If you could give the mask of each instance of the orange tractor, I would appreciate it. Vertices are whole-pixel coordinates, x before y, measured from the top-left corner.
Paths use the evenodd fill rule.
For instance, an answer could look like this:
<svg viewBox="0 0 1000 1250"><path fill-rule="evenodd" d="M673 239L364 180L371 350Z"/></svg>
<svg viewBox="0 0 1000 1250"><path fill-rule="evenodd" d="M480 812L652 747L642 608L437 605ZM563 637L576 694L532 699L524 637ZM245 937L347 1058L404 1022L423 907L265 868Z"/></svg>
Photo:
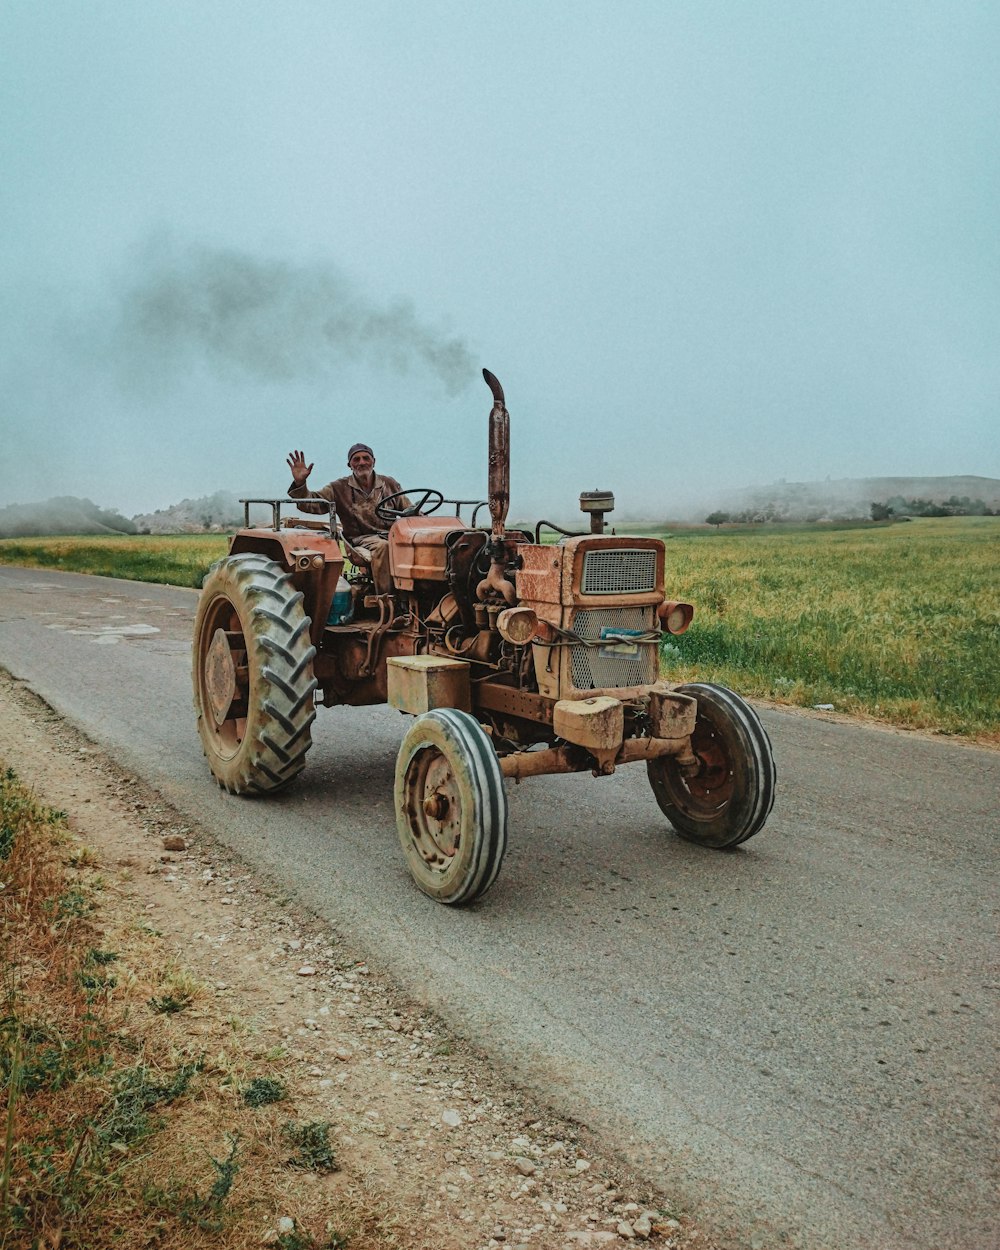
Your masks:
<svg viewBox="0 0 1000 1250"><path fill-rule="evenodd" d="M446 904L469 904L494 884L506 850L508 814L504 779L551 773L610 774L625 763L644 762L655 799L679 836L712 848L734 847L762 829L774 802L775 772L769 739L755 712L736 694L712 683L675 685L659 678L660 639L688 628L694 608L666 597L662 540L606 533L604 516L614 505L610 492L582 494L590 531L572 534L543 520L531 531L505 527L509 498L509 418L498 379L483 370L494 399L489 419L489 499L475 505L420 488L383 500L380 511L388 536L392 591L379 595L364 564L348 565L336 517L286 515L299 500L244 500L246 524L205 578L195 621L193 679L198 728L211 771L221 786L234 793L261 797L287 786L305 766L317 706L389 704L414 718L403 738L394 775L398 833L410 872L423 892ZM250 507L265 504L272 510L270 525L250 525ZM490 525L475 523L488 506ZM543 527L558 539L541 542Z"/></svg>

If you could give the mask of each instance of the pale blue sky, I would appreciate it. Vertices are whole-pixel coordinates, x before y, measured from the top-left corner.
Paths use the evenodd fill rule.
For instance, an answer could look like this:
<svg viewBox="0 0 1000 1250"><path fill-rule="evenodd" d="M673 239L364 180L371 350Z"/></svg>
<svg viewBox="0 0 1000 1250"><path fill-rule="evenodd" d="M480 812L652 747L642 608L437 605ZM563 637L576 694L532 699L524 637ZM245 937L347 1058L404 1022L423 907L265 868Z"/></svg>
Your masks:
<svg viewBox="0 0 1000 1250"><path fill-rule="evenodd" d="M613 488L621 509L669 516L672 500L783 478L974 473L1000 478L1000 7L994 3L735 3L359 3L3 0L0 28L0 504L75 493L130 513L223 489L283 492L287 450L305 448L319 485L342 472L349 443L370 441L381 468L405 481L463 495L483 494L489 393L477 375L484 364L503 380L512 417L512 492L515 511L566 514L581 489ZM435 361L447 345L465 386Z"/></svg>

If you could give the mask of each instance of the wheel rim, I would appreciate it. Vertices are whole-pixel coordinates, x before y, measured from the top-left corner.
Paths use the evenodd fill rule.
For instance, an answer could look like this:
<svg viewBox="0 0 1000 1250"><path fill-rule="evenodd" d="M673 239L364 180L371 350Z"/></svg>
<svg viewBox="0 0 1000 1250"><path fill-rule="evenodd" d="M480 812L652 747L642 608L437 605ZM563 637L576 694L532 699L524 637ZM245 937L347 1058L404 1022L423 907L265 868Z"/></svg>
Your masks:
<svg viewBox="0 0 1000 1250"><path fill-rule="evenodd" d="M433 747L425 747L417 752L408 764L404 778L403 799L409 818L409 828L412 845L426 868L437 875L447 872L460 848L462 832L462 796L456 777L443 753Z"/></svg>
<svg viewBox="0 0 1000 1250"><path fill-rule="evenodd" d="M237 610L228 598L220 597L213 602L206 613L199 641L199 678L203 705L213 710L215 715L206 718L211 743L220 758L232 758L237 754L246 734L249 692L249 676L247 650L241 621ZM221 706L223 678L219 672L228 663L231 667L233 692L226 707ZM224 648L224 654L220 656L220 648Z"/></svg>
<svg viewBox="0 0 1000 1250"><path fill-rule="evenodd" d="M724 737L713 725L703 722L698 724L692 737L692 749L699 761L699 771L692 776L683 776L683 789L686 801L685 806L691 816L701 819L711 819L733 798L735 784L735 776L732 755Z"/></svg>
<svg viewBox="0 0 1000 1250"><path fill-rule="evenodd" d="M680 836L716 849L727 849L747 840L763 827L774 803L776 773L769 738L755 713L735 692L706 682L678 687L678 693L693 695L698 701L697 722L690 742L698 764L690 774L673 757L662 757L649 761L646 769L657 803Z"/></svg>

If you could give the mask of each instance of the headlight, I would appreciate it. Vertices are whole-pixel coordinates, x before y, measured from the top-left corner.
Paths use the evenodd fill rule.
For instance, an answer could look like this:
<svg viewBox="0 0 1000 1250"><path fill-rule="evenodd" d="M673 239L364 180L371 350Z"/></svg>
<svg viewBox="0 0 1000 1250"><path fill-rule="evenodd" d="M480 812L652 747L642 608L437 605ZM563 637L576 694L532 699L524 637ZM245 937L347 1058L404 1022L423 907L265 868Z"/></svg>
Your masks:
<svg viewBox="0 0 1000 1250"><path fill-rule="evenodd" d="M694 613L694 606L685 602L671 601L664 601L657 610L657 614L662 630L672 635L679 635L686 631L692 621Z"/></svg>

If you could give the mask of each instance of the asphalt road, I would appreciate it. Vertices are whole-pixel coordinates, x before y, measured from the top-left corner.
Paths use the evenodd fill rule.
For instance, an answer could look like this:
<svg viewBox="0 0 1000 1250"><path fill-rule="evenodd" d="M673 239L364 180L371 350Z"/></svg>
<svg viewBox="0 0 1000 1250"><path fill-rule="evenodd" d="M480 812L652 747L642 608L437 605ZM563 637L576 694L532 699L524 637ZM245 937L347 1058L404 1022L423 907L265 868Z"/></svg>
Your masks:
<svg viewBox="0 0 1000 1250"><path fill-rule="evenodd" d="M800 715L764 711L779 769L779 799L765 831L733 853L702 851L675 838L656 806L640 764L595 781L589 775L532 779L510 789L511 847L496 887L471 910L452 910L428 901L410 882L396 839L391 790L395 754L407 722L388 708L320 710L306 773L286 795L251 802L221 794L207 772L192 720L188 646L194 591L4 567L0 572L0 663L190 817L290 885L350 941L518 1080L588 1126L672 1197L718 1228L731 1228L735 1245L986 1250L997 1245L997 847L1000 753Z"/></svg>

